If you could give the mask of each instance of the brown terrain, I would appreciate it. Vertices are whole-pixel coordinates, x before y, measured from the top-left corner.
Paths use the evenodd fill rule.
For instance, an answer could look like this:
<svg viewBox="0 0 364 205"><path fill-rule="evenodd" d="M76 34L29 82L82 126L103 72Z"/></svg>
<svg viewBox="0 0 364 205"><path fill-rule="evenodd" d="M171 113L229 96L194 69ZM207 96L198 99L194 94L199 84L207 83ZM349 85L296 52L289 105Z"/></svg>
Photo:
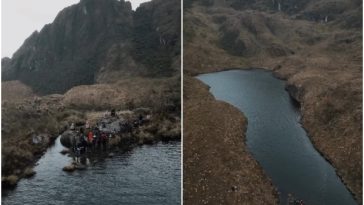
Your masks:
<svg viewBox="0 0 364 205"><path fill-rule="evenodd" d="M238 1L196 1L185 8L184 23L184 59L185 87L190 87L184 91L184 102L199 101L198 96L191 93L201 89L201 83L192 83L188 76L236 68L247 68L256 67L272 70L278 77L287 80L287 89L290 93L300 104L300 109L303 117L302 122L316 148L336 169L337 173L353 194L359 203L362 198L362 21L362 1L301 1L308 3L303 6L286 7L287 11L279 11L275 8L264 8L264 1L259 1L237 8L225 2L239 2ZM186 133L184 143L189 149L196 150L202 145L193 142L201 136L210 137L210 132L203 133L195 131L202 122L192 124L188 121L197 118L200 113L196 111L198 104L188 103L184 106L185 120L184 129ZM203 122L205 127L213 126L227 112L225 108L218 111L210 110L209 118ZM199 164L217 159L211 159L212 153L206 158L194 159L192 153L184 157L185 163L191 160L196 160L194 164ZM186 166L185 173L186 181L190 181L189 177L193 177L188 173L195 173L197 167ZM185 186L185 199L187 200L194 191ZM230 116L230 120L237 121L242 118L235 114ZM215 191L209 190L209 194L204 195L206 199L214 195ZM225 127L224 133L236 132L234 129ZM231 158L221 163L226 164L238 158ZM233 175L228 173L220 179L229 178ZM197 186L198 179L193 178L195 183L192 187ZM296 8L299 10L294 12L288 8ZM252 172L248 172L245 177L250 176ZM250 153L241 153L241 157Z"/></svg>
<svg viewBox="0 0 364 205"><path fill-rule="evenodd" d="M188 77L185 79L184 90L184 152L184 204L277 204L276 191L271 183L258 164L248 152L244 142L247 122L246 118L242 115L238 109L224 102L216 101L208 91L208 87L195 79Z"/></svg>

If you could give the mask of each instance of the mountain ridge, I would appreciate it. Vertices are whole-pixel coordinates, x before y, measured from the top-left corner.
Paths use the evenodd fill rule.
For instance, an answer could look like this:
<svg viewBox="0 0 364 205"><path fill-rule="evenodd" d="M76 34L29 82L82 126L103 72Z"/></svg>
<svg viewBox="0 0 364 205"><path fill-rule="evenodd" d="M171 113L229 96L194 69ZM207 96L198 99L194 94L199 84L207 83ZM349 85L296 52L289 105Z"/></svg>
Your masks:
<svg viewBox="0 0 364 205"><path fill-rule="evenodd" d="M83 0L76 4L68 7L59 12L53 23L45 25L40 31L36 31L26 39L21 47L16 51L11 59L7 58L2 58L2 67L3 81L19 80L33 88L33 90L41 94L62 93L77 85L107 82L109 78L117 76L121 78L131 76L145 76L149 77L172 76L178 71L178 67L172 65L179 55L178 46L180 36L175 30L175 24L164 26L164 30L156 30L155 28L162 25L156 23L144 24L145 18L137 18L148 12L153 14L148 16L153 21L157 13L172 10L180 10L176 1L169 1L168 6L160 6L163 1L156 0L142 4L136 11L132 11L130 2L113 0L102 1L98 0ZM164 17L174 23L179 16L175 12ZM153 42L147 48L140 46L140 42ZM160 38L166 38L170 40L160 44ZM143 34L149 34L145 40ZM150 52L143 52L148 48Z"/></svg>

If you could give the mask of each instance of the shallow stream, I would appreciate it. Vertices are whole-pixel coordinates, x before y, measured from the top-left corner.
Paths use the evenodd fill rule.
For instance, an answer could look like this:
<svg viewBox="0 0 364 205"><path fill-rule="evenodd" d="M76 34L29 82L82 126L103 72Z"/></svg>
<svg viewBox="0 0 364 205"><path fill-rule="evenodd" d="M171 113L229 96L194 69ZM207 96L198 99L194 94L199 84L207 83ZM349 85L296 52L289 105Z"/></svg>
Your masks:
<svg viewBox="0 0 364 205"><path fill-rule="evenodd" d="M91 165L85 170L77 170L72 173L67 173L61 170L73 160L70 157L61 155L59 152L64 149L60 142L59 137L54 144L39 161L39 164L35 167L36 175L29 179L25 179L21 180L15 189L7 193L2 198L2 204L7 205L16 205L33 204L42 205L75 204L79 205L122 204L180 204L180 182L181 178L180 159L181 142L160 143L153 145L146 145L134 148L129 151L122 153L116 153L113 158L101 158L92 160Z"/></svg>

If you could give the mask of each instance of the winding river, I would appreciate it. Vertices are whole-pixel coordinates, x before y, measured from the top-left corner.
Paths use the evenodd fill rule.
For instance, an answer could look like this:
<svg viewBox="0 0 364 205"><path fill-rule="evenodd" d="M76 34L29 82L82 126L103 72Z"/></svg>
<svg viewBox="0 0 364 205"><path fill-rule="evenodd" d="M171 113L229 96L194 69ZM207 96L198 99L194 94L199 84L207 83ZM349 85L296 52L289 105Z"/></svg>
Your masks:
<svg viewBox="0 0 364 205"><path fill-rule="evenodd" d="M286 205L288 196L290 194L310 205L351 205L356 203L351 194L336 174L334 169L315 149L305 131L300 123L300 113L285 89L285 82L274 77L271 72L260 69L253 69L249 70L233 70L200 75L198 78L211 87L210 92L214 95L216 99L230 103L242 111L248 119L247 140L247 145L249 150L265 171L272 180L279 192L280 204Z"/></svg>
<svg viewBox="0 0 364 205"><path fill-rule="evenodd" d="M62 168L70 163L72 159L59 153L63 148L58 137L56 142L39 161L35 169L37 173L33 178L21 180L15 190L9 192L2 196L2 205L47 204L47 205L70 204L86 205L112 204L180 204L181 183L180 154L181 142L160 143L153 145L144 145L123 153L116 153L113 158L100 158L92 163L86 170L81 170L70 173L62 172Z"/></svg>

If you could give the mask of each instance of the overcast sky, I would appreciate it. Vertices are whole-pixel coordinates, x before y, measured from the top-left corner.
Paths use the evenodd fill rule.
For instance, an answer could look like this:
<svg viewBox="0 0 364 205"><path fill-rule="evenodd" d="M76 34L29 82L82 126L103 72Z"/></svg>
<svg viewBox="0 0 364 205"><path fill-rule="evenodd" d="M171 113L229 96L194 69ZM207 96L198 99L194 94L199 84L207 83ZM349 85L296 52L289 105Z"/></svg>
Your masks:
<svg viewBox="0 0 364 205"><path fill-rule="evenodd" d="M59 11L66 7L79 2L81 0L11 0L1 0L2 5L1 11L2 23L1 27L2 31L1 32L2 36L1 43L1 57L11 57L16 50L21 46L25 39L29 36L36 30L40 30L45 24L50 23L54 20ZM151 0L128 0L132 3L133 11L138 7L140 3L145 2Z"/></svg>

